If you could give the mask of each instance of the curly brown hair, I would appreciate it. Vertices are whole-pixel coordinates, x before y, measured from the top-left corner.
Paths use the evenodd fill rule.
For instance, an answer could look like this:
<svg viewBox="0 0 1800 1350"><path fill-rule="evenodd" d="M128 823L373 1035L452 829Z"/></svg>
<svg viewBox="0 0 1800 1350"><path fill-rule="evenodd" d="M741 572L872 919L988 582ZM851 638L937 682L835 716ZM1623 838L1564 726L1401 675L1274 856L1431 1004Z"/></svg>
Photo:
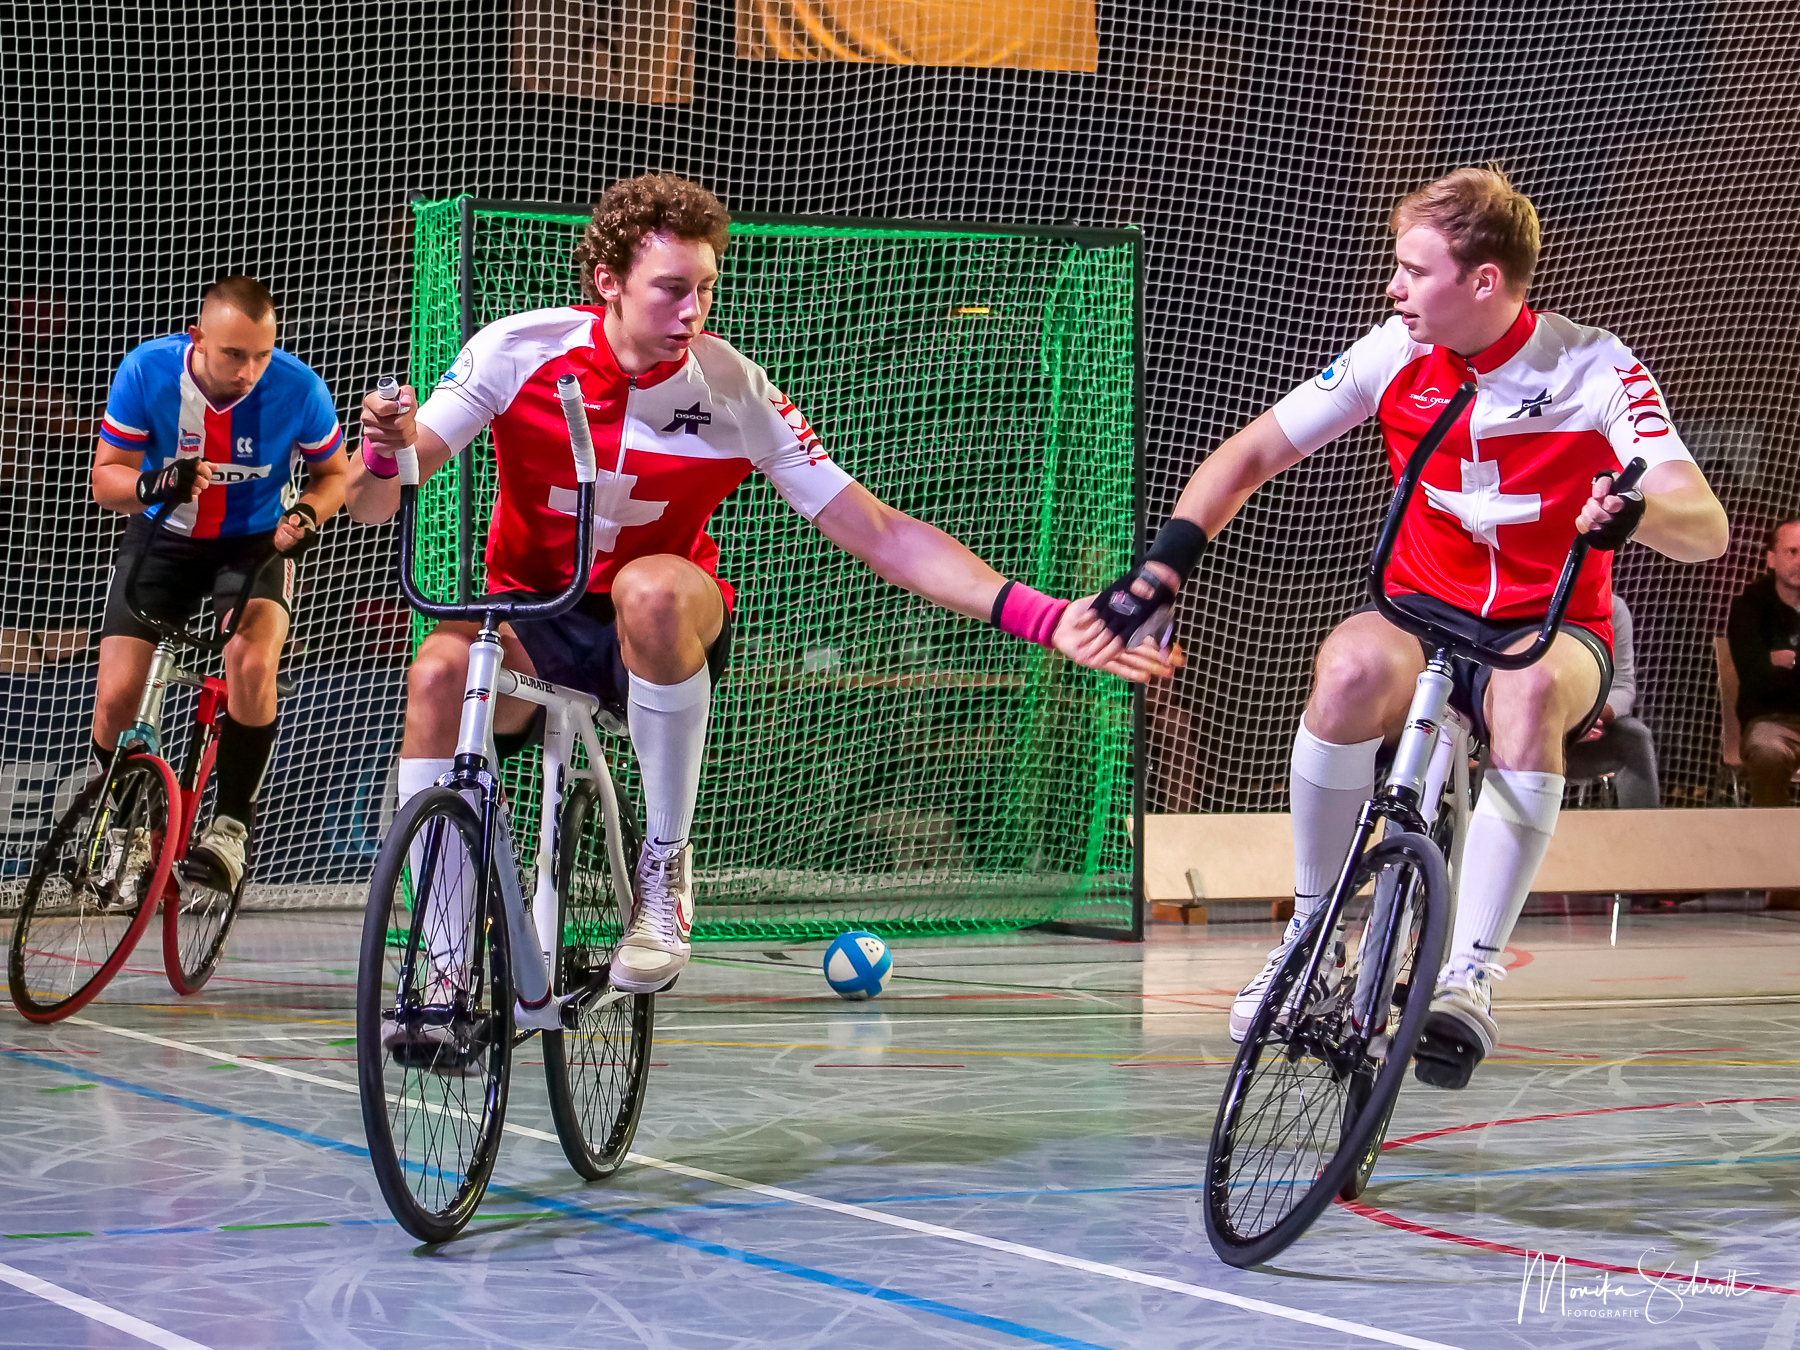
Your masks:
<svg viewBox="0 0 1800 1350"><path fill-rule="evenodd" d="M601 300L593 279L596 266L604 266L623 279L646 238L656 234L667 234L683 240L704 240L722 257L729 243L729 213L714 195L696 183L672 174L652 173L620 181L608 189L595 206L574 253L584 296L593 303Z"/></svg>

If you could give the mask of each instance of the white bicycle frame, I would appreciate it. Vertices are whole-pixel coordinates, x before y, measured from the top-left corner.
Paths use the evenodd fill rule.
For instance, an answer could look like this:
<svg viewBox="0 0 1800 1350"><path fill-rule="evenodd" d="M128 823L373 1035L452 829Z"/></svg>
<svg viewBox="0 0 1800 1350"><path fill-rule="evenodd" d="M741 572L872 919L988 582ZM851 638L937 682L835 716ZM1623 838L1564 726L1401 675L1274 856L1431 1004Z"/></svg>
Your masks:
<svg viewBox="0 0 1800 1350"><path fill-rule="evenodd" d="M559 1028L562 1001L552 999L550 965L556 951L561 919L556 877L561 808L567 783L584 779L595 783L602 807L609 861L620 888L630 885L618 802L608 764L598 738L597 725L614 721L593 695L506 669L497 630L485 624L471 647L456 751L457 757L480 756L486 765L475 777L489 800L477 803L478 814L493 827L492 853L510 944L515 991L524 1026L553 1030ZM513 862L512 838L498 775L499 761L493 738L494 699L511 696L547 710L541 757L541 798L535 886L529 920ZM453 770L438 781L441 786L467 788L467 771ZM588 765L578 770L571 765L577 737L585 749Z"/></svg>

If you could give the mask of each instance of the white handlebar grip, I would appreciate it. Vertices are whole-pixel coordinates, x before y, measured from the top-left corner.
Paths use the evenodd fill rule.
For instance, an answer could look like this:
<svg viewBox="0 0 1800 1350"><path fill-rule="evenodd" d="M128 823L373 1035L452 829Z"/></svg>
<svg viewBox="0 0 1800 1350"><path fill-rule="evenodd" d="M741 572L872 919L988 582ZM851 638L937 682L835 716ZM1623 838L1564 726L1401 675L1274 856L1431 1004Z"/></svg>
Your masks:
<svg viewBox="0 0 1800 1350"><path fill-rule="evenodd" d="M401 388L397 378L392 375L382 375L377 380L375 390L376 396L388 402L398 404L401 397Z"/></svg>
<svg viewBox="0 0 1800 1350"><path fill-rule="evenodd" d="M577 480L581 483L593 483L597 477L597 456L583 402L583 396L578 382L573 374L564 374L557 380L557 394L562 406L568 427Z"/></svg>

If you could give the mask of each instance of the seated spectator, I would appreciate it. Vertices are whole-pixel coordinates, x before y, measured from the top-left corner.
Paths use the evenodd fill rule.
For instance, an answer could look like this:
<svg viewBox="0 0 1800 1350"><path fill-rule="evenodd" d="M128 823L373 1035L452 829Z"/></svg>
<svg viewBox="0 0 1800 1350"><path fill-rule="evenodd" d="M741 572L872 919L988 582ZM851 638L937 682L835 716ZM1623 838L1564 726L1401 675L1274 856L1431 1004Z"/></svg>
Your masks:
<svg viewBox="0 0 1800 1350"><path fill-rule="evenodd" d="M1654 809L1660 806L1660 789L1654 743L1648 726L1631 714L1635 704L1636 688L1632 619L1624 602L1615 591L1612 602L1614 675L1599 722L1578 742L1568 749L1566 775L1571 780L1598 778L1613 773L1618 804L1621 809Z"/></svg>
<svg viewBox="0 0 1800 1350"><path fill-rule="evenodd" d="M1800 672L1796 672L1796 650L1800 648L1800 517L1790 517L1770 529L1767 542L1769 573L1750 584L1732 603L1728 621L1728 640L1739 683L1737 710L1741 728L1741 754L1752 807L1784 807L1790 804L1790 782L1800 763Z"/></svg>

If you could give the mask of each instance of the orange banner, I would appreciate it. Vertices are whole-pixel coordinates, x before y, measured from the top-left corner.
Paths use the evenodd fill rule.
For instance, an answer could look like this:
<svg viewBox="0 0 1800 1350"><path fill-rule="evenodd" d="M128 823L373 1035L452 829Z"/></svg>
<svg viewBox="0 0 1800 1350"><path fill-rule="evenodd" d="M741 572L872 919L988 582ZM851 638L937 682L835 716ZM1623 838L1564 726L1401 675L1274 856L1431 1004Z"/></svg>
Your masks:
<svg viewBox="0 0 1800 1350"><path fill-rule="evenodd" d="M1098 64L1095 0L737 0L737 53L740 59L858 62L947 67L999 67L1092 73Z"/></svg>
<svg viewBox="0 0 1800 1350"><path fill-rule="evenodd" d="M618 102L658 104L691 102L693 79L693 0L512 0L512 77L514 86L524 91Z"/></svg>

